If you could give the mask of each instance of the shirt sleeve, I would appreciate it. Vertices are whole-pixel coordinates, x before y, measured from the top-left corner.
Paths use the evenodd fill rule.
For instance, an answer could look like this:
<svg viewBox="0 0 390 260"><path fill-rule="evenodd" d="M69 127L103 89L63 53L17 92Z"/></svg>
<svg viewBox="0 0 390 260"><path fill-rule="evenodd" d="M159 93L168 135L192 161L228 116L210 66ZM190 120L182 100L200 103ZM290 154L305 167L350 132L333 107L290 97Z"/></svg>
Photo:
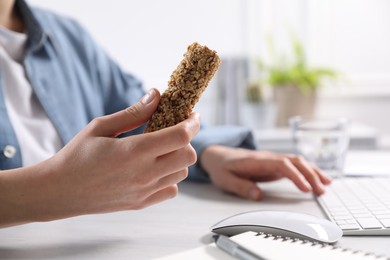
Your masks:
<svg viewBox="0 0 390 260"><path fill-rule="evenodd" d="M198 162L190 167L189 168L189 175L188 180L196 181L201 182L208 182L209 178L207 174L201 166L199 159L201 154L206 147L210 145L222 145L232 147L243 148L255 150L256 147L252 132L248 128L236 126L218 126L214 127L202 127L201 131L194 137L191 143L196 151L198 158Z"/></svg>

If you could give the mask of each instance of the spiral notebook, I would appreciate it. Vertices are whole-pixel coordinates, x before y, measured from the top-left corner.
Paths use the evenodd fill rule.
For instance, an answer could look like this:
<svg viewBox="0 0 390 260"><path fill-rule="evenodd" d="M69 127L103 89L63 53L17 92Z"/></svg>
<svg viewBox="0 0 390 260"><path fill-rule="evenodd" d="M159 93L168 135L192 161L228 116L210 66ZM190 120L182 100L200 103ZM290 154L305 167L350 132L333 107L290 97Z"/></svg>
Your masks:
<svg viewBox="0 0 390 260"><path fill-rule="evenodd" d="M339 247L336 245L317 243L298 239L284 238L283 237L249 231L229 238L235 242L259 257L259 259L280 260L291 259L310 260L314 259L319 260L339 259L348 260L379 260L390 259L383 256L379 256L368 252L357 251ZM230 260L237 259L216 247L215 243L209 244L211 245L190 250L158 259L162 260L189 259L200 259L204 260L219 259Z"/></svg>

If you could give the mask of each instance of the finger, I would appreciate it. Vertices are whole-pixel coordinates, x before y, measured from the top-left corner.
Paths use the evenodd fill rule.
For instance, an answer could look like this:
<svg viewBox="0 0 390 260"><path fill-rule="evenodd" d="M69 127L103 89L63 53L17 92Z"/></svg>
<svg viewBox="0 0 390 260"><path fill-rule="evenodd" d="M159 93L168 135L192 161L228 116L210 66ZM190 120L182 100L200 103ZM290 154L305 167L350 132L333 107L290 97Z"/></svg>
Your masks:
<svg viewBox="0 0 390 260"><path fill-rule="evenodd" d="M191 145L188 145L183 148L167 154L158 157L156 162L156 166L155 167L156 171L163 173L162 177L173 172L176 172L188 167L189 166L195 163L197 159L197 156L195 151Z"/></svg>
<svg viewBox="0 0 390 260"><path fill-rule="evenodd" d="M117 136L122 133L129 131L138 127L145 123L152 115L156 109L160 99L160 93L155 89L151 89L138 102L127 108L118 112L105 116L94 119L91 124L92 130L97 136Z"/></svg>
<svg viewBox="0 0 390 260"><path fill-rule="evenodd" d="M285 176L279 173L274 173L266 175L261 175L259 176L255 175L250 177L251 180L257 182L270 182L280 180L280 179L285 177Z"/></svg>
<svg viewBox="0 0 390 260"><path fill-rule="evenodd" d="M252 200L257 201L262 199L262 193L258 186L257 187L256 183L246 179L240 178L235 175L228 172L226 172L223 178L223 182L215 182L219 187L225 191L236 194L236 195L241 197L244 198Z"/></svg>
<svg viewBox="0 0 390 260"><path fill-rule="evenodd" d="M308 162L301 157L299 156L294 156L294 157L290 159L295 167L303 174L311 186L313 190L316 195L320 195L324 192L324 188L322 183L317 173Z"/></svg>
<svg viewBox="0 0 390 260"><path fill-rule="evenodd" d="M160 156L168 153L182 148L188 145L192 139L198 132L200 128L199 114L195 112L191 114L189 118L176 125L153 132L144 134L148 136L148 143L144 142L143 144L147 150L151 153L155 154L156 156Z"/></svg>
<svg viewBox="0 0 390 260"><path fill-rule="evenodd" d="M312 190L310 185L309 184L305 179L301 172L299 172L297 168L293 165L290 159L284 157L281 161L282 162L278 162L278 171L288 178L301 190L305 192L308 192Z"/></svg>
<svg viewBox="0 0 390 260"><path fill-rule="evenodd" d="M142 209L161 202L176 197L177 193L178 193L178 189L177 185L173 185L158 191L152 194L144 200L139 204L130 208L131 209Z"/></svg>
<svg viewBox="0 0 390 260"><path fill-rule="evenodd" d="M317 166L313 165L312 166L314 170L318 175L322 183L326 185L330 184L332 182L332 178L323 171L318 168Z"/></svg>
<svg viewBox="0 0 390 260"><path fill-rule="evenodd" d="M161 190L173 185L177 184L182 181L186 178L188 177L188 168L186 168L179 171L168 175L164 177L159 180L158 181L155 186L155 192L159 190Z"/></svg>

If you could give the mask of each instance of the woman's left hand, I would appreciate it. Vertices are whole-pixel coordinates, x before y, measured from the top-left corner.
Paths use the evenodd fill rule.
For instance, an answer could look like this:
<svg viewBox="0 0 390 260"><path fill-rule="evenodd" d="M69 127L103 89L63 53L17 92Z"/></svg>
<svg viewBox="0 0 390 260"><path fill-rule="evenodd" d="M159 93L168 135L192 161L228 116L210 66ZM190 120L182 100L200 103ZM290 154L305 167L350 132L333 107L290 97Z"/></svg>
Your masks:
<svg viewBox="0 0 390 260"><path fill-rule="evenodd" d="M324 185L331 183L331 178L315 166L306 161L303 157L290 154L280 154L264 151L256 151L217 145L211 145L203 151L200 158L202 167L209 175L214 184L223 190L251 200L261 200L263 196L261 190L256 183L260 182L277 180L283 178L289 178L298 188L304 192L308 192L312 191L317 195L324 193Z"/></svg>

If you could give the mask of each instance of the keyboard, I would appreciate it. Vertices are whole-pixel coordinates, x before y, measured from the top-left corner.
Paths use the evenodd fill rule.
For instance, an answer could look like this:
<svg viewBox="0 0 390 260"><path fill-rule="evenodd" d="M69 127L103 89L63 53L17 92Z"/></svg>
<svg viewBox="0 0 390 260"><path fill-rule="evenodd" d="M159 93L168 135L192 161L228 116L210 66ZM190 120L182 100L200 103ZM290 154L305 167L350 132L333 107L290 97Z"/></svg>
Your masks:
<svg viewBox="0 0 390 260"><path fill-rule="evenodd" d="M390 178L374 177L346 177L333 180L331 185L327 186L324 194L316 198L319 204L330 220L338 225L343 231L343 235L390 235Z"/></svg>

